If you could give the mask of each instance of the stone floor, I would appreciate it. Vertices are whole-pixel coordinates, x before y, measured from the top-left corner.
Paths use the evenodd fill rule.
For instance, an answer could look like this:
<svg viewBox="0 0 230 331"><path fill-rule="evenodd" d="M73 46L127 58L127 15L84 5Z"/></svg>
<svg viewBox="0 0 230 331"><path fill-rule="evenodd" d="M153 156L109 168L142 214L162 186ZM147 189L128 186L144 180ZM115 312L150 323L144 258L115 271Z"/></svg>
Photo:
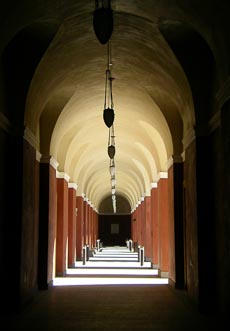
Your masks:
<svg viewBox="0 0 230 331"><path fill-rule="evenodd" d="M200 314L197 310L188 300L185 294L179 290L174 290L168 285L140 285L134 286L121 285L117 286L75 286L53 287L46 291L40 293L36 301L20 314L4 320L4 327L0 330L48 330L57 331L66 330L89 331L146 331L162 330L178 331L182 330L186 331L195 330L219 330L218 325L214 317Z"/></svg>
<svg viewBox="0 0 230 331"><path fill-rule="evenodd" d="M84 266L81 262L76 262L76 266L68 272L66 277L55 278L53 286L46 291L39 291L36 300L24 310L20 314L6 317L2 320L0 326L0 330L22 330L63 331L67 330L86 331L162 331L219 330L220 321L216 321L214 316L202 315L188 299L185 291L172 289L168 283L160 284L163 279L158 277L147 263L141 265L136 254L128 252L125 248L117 248L112 250L108 249L96 253ZM120 281L120 285L114 285L113 281ZM128 279L132 284L127 285ZM92 285L79 285L88 283Z"/></svg>

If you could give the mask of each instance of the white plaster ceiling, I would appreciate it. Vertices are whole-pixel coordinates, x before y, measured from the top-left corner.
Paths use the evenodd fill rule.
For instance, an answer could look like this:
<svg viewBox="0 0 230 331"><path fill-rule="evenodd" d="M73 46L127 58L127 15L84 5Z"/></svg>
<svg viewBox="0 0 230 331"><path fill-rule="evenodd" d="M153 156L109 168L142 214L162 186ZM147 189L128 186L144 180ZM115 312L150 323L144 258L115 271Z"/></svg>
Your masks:
<svg viewBox="0 0 230 331"><path fill-rule="evenodd" d="M157 182L160 172L166 172L168 168L168 160L174 155L179 156L182 151L182 137L194 125L192 97L186 77L179 63L158 29L158 20L164 8L157 1L112 1L114 12L114 29L111 40L112 58L113 93L115 116L114 122L116 150L115 160L116 168L116 191L129 201L132 210L143 195L150 195L151 183ZM108 130L103 120L105 73L107 65L107 45L101 45L95 35L93 28L93 18L94 2L77 1L71 12L67 12L58 31L38 66L33 78L27 100L25 125L36 135L40 143L37 147L44 156L45 150L59 162L58 170L67 173L70 177L70 181L78 184L77 195L85 194L95 208L99 208L101 201L106 198L111 191L109 168L109 158L107 152ZM175 10L171 7L171 16Z"/></svg>

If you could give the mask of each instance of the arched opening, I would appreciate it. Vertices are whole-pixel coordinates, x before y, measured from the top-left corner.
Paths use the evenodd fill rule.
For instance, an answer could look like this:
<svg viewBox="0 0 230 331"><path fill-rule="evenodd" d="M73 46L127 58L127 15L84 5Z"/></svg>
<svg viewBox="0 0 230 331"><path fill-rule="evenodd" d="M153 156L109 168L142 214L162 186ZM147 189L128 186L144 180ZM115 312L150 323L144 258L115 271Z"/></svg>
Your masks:
<svg viewBox="0 0 230 331"><path fill-rule="evenodd" d="M106 64L106 48L98 44L92 29L89 5L85 3L80 11L80 1L69 16L68 8L59 18L63 21L59 28L57 22L46 20L23 29L8 45L3 53L3 110L6 135L1 133L1 150L6 160L1 167L7 174L6 178L1 177L4 188L1 197L13 194L7 185L16 186L15 217L11 217L16 230L12 235L15 243L10 253L17 252L17 273L9 272L12 282L17 278L17 294L28 298L38 283L39 288L47 289L57 275L65 276L66 270L83 257L82 248L87 245L94 249L98 236L107 245L120 245L130 236L136 244L145 247L145 258L159 271L159 275L166 275L174 287L185 288L192 299L207 309L211 308L211 295L218 291L217 278L224 279L219 272L222 249L227 252L227 244L217 252L216 242L220 242L223 237L216 234L220 205L216 206L215 192L219 190L215 174L222 178L221 172L214 163L215 157L222 140L214 135L213 124L217 101L213 99L217 89L216 65L211 48L195 29L199 24L184 24L186 15L178 21L160 19L161 7L156 12L149 1L143 4L143 11L137 6L118 4L119 10L115 10L116 28L112 40L113 50L114 90L116 129L117 211L115 216L107 203L111 190L107 149L108 133L102 119L104 92L104 76ZM10 233L9 221L3 230ZM15 160L7 149L8 141ZM3 205L4 218L8 208ZM206 236L210 240L206 246ZM122 230L122 224L128 225ZM228 215L228 209L223 202Z"/></svg>
<svg viewBox="0 0 230 331"><path fill-rule="evenodd" d="M102 201L99 207L98 229L98 233L100 241L106 246L118 246L116 245L125 246L127 240L131 239L131 209L130 204L127 199L122 196L121 197L118 193L117 198L117 209L116 214L114 214L112 206L111 196L109 196Z"/></svg>

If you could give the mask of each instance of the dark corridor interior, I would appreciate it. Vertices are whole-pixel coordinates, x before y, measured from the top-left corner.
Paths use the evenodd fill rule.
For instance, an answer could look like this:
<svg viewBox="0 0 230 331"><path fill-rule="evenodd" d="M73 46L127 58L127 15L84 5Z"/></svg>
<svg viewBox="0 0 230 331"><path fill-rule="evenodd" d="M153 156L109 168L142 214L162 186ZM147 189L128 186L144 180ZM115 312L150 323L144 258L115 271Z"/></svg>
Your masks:
<svg viewBox="0 0 230 331"><path fill-rule="evenodd" d="M111 246L122 245L124 246L127 239L131 238L131 215L100 215L99 218L99 237L101 241L104 246Z"/></svg>

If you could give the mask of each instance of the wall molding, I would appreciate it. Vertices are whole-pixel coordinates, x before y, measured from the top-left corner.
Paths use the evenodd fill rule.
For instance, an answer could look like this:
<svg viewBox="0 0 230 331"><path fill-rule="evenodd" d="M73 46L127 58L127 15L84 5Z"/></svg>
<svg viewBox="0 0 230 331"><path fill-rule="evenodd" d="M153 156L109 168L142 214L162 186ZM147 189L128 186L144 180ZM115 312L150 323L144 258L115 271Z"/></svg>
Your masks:
<svg viewBox="0 0 230 331"><path fill-rule="evenodd" d="M217 92L215 96L218 112L221 109L224 104L230 97L230 76L228 76L224 83L223 83L221 87Z"/></svg>
<svg viewBox="0 0 230 331"><path fill-rule="evenodd" d="M27 127L24 129L24 133L23 137L35 150L37 147L37 139L33 132Z"/></svg>
<svg viewBox="0 0 230 331"><path fill-rule="evenodd" d="M56 170L57 170L57 169L59 165L59 164L56 159L52 156L49 158L49 162L52 167Z"/></svg>
<svg viewBox="0 0 230 331"><path fill-rule="evenodd" d="M36 159L40 164L42 157L42 156L40 152L36 150Z"/></svg>
<svg viewBox="0 0 230 331"><path fill-rule="evenodd" d="M195 139L196 137L194 128L191 128L184 137L182 141L183 147L185 151Z"/></svg>
<svg viewBox="0 0 230 331"><path fill-rule="evenodd" d="M4 130L4 131L8 133L12 133L12 126L10 122L6 116L1 112L0 113L0 128Z"/></svg>
<svg viewBox="0 0 230 331"><path fill-rule="evenodd" d="M157 181L158 183L160 179L168 179L168 172L162 171L158 173L157 177Z"/></svg>
<svg viewBox="0 0 230 331"><path fill-rule="evenodd" d="M68 184L68 188L71 188L75 190L76 192L77 190L78 185L77 184L73 182L69 182Z"/></svg>
<svg viewBox="0 0 230 331"><path fill-rule="evenodd" d="M168 171L170 167L175 163L182 163L183 161L183 159L181 155L173 155L171 156L170 156L167 162L167 169Z"/></svg>
<svg viewBox="0 0 230 331"><path fill-rule="evenodd" d="M221 112L219 109L212 117L209 121L208 126L209 124L209 131L210 133L214 131L219 127L221 126Z"/></svg>
<svg viewBox="0 0 230 331"><path fill-rule="evenodd" d="M153 189L154 188L155 190L158 186L158 183L157 182L153 182L150 184L150 188Z"/></svg>
<svg viewBox="0 0 230 331"><path fill-rule="evenodd" d="M185 150L184 150L181 155L182 157L183 162L185 162Z"/></svg>
<svg viewBox="0 0 230 331"><path fill-rule="evenodd" d="M67 173L63 172L61 172L57 171L56 174L56 178L61 179L63 179L67 182L69 182L70 177Z"/></svg>

